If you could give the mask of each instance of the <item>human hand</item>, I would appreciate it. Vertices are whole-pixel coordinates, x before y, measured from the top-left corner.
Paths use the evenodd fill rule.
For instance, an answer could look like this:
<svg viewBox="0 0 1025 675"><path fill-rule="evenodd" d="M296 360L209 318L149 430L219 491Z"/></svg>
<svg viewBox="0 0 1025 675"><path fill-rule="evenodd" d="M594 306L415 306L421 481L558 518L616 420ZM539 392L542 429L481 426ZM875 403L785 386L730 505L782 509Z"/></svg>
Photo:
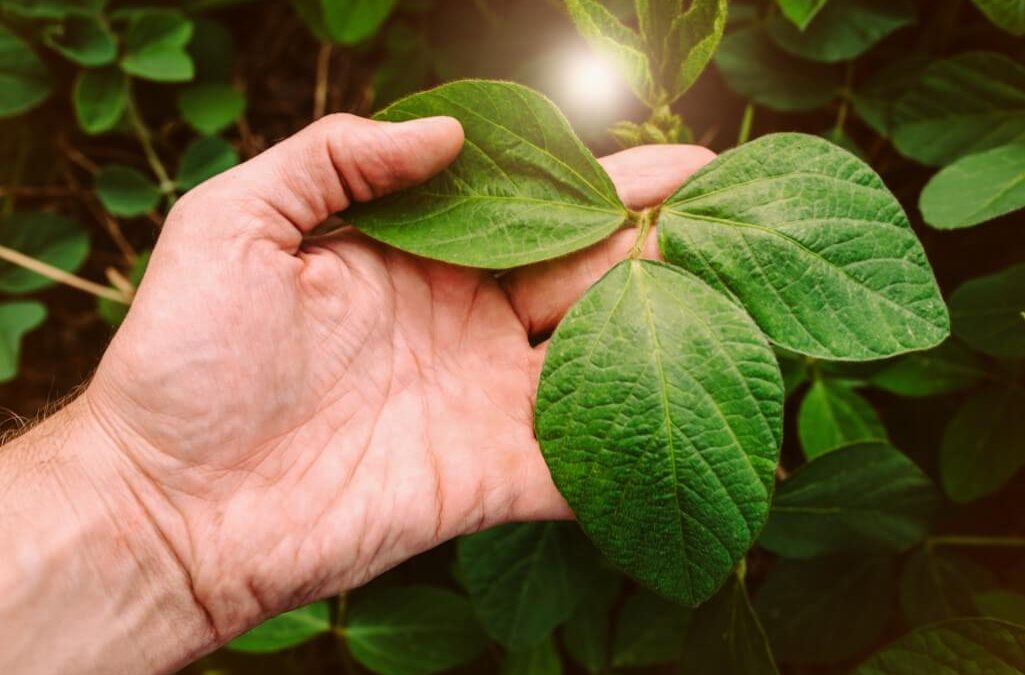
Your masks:
<svg viewBox="0 0 1025 675"><path fill-rule="evenodd" d="M636 234L625 230L589 250L500 276L405 255L349 229L331 237L308 237L317 224L348 206L429 178L457 156L463 139L458 123L445 117L390 125L342 115L324 119L256 158L200 186L182 198L169 215L134 304L78 406L112 454L101 461L118 467L131 500L152 523L157 547L180 571L181 592L189 595L208 632L197 651L213 648L270 615L361 584L392 566L454 536L508 521L572 517L546 469L533 433L533 402L545 346L531 341L547 334L586 288L630 250ZM638 209L660 202L713 154L694 145L635 148L602 160L629 208Z"/></svg>

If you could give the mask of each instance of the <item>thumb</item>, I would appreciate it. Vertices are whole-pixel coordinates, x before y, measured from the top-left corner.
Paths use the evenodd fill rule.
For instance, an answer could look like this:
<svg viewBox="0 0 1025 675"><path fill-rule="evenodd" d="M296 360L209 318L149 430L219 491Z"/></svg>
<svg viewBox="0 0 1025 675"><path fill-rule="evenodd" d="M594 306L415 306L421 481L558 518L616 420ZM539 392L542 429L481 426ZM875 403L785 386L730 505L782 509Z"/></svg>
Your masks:
<svg viewBox="0 0 1025 675"><path fill-rule="evenodd" d="M397 123L381 122L346 114L337 114L325 117L252 159L204 183L183 197L180 210L191 214L180 219L184 221L196 219L204 223L204 229L210 232L210 219L219 220L214 230L233 237L243 234L272 239L285 248L297 250L303 236L333 213L343 210L355 201L367 201L428 179L452 163L462 147L463 133L458 121L449 117L432 117Z"/></svg>

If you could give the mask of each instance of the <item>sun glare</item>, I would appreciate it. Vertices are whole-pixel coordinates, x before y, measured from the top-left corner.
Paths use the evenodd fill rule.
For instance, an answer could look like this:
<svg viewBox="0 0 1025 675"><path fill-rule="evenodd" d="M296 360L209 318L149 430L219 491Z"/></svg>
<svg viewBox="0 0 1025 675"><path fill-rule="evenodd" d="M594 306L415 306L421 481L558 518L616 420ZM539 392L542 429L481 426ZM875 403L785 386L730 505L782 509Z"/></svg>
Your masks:
<svg viewBox="0 0 1025 675"><path fill-rule="evenodd" d="M577 53L569 57L565 65L564 88L567 102L576 107L590 109L608 109L620 102L623 92L622 79L613 66L604 59L592 53Z"/></svg>

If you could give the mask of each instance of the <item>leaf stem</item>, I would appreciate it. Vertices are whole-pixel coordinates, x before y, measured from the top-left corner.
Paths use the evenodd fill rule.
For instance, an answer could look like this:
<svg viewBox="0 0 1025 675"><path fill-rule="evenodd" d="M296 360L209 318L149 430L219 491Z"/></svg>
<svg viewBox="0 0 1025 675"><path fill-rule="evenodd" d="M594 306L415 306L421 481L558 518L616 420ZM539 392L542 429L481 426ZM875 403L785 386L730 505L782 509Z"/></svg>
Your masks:
<svg viewBox="0 0 1025 675"><path fill-rule="evenodd" d="M987 536L953 535L934 535L927 538L925 544L931 546L996 547L1025 547L1025 537Z"/></svg>
<svg viewBox="0 0 1025 675"><path fill-rule="evenodd" d="M129 88L125 110L126 118L133 129L141 145L148 164L158 180L160 189L168 198L172 204L176 198L176 185L171 179L165 166L156 152L152 142L152 134L139 113L133 90Z"/></svg>
<svg viewBox="0 0 1025 675"><path fill-rule="evenodd" d="M653 224L657 220L659 207L643 209L636 217L637 229L637 236L630 250L628 258L632 259L639 259L643 255L647 238Z"/></svg>
<svg viewBox="0 0 1025 675"><path fill-rule="evenodd" d="M132 299L117 289L101 285L77 276L5 246L0 246L0 259L36 273L55 281L102 298L128 305Z"/></svg>
<svg viewBox="0 0 1025 675"><path fill-rule="evenodd" d="M755 107L752 102L748 102L743 112L736 145L739 146L747 143L750 138L755 114Z"/></svg>

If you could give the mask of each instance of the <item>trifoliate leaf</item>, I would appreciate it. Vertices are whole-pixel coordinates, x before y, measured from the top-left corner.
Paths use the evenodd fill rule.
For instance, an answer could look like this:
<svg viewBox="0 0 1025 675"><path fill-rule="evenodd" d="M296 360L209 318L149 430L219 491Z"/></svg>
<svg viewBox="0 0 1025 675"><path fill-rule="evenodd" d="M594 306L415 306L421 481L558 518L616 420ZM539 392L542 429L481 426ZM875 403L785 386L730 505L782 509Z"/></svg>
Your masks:
<svg viewBox="0 0 1025 675"><path fill-rule="evenodd" d="M384 23L393 10L397 0L296 0L295 5L300 15L318 38L346 45L353 45L373 37Z"/></svg>
<svg viewBox="0 0 1025 675"><path fill-rule="evenodd" d="M880 443L862 443L835 450L819 457L798 469L778 487L769 520L758 542L770 551L787 558L810 558L835 553L903 551L920 541L926 534L938 504L937 494L931 481L909 458L890 446Z"/></svg>
<svg viewBox="0 0 1025 675"><path fill-rule="evenodd" d="M662 206L659 224L661 249L665 257L739 300L774 343L792 351L831 359L868 360L935 346L949 334L948 314L925 254L899 203L873 170L855 156L816 136L789 133L766 135L723 154L697 172Z"/></svg>
<svg viewBox="0 0 1025 675"><path fill-rule="evenodd" d="M102 19L90 17L72 17L57 25L51 26L44 34L44 40L52 48L73 62L86 67L95 67L112 63L117 55L117 41L113 33Z"/></svg>
<svg viewBox="0 0 1025 675"><path fill-rule="evenodd" d="M542 451L555 481L585 531L612 563L664 595L693 607L714 594L749 547L766 518L781 433L782 384L774 355L755 325L737 306L692 276L657 262L623 261L593 286L561 322L550 343L539 386L535 424Z"/></svg>
<svg viewBox="0 0 1025 675"><path fill-rule="evenodd" d="M514 267L572 252L601 240L625 223L627 214L610 179L552 103L531 89L510 83L483 81L460 81L403 99L374 116L379 120L400 121L436 115L450 115L461 121L466 139L461 156L442 173L423 184L385 198L352 207L344 214L345 219L373 238L412 253L457 264L488 268Z"/></svg>
<svg viewBox="0 0 1025 675"><path fill-rule="evenodd" d="M185 16L176 10L147 8L131 12L124 36L125 53L121 61L121 67L127 73L145 79L164 82L190 81L194 75L193 62L186 51L194 26Z"/></svg>

